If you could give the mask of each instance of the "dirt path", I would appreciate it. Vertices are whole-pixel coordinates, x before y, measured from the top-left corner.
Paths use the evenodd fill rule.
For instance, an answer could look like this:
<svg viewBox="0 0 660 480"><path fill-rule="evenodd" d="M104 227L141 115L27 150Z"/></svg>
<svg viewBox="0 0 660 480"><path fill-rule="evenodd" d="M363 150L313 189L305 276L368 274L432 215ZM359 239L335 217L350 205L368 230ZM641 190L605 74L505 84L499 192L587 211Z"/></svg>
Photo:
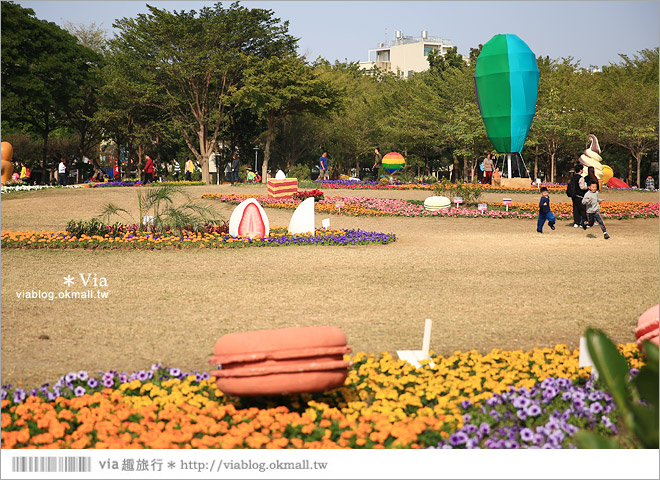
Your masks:
<svg viewBox="0 0 660 480"><path fill-rule="evenodd" d="M224 251L48 251L2 250L2 383L22 381L27 385L53 380L72 370L139 370L157 362L186 369L208 370L207 359L218 336L235 331L305 325L336 325L344 330L354 351L378 352L420 348L425 317L434 319L431 349L446 355L456 350L527 349L564 343L575 349L586 326L601 327L618 342L631 342L638 314L658 302L658 219L613 221L607 223L612 239L605 241L599 231L573 229L568 222L560 222L556 231L538 235L533 221L449 218L357 218L330 215L331 225L396 233L398 241L385 246L253 248ZM60 229L72 218L88 218L97 213L105 202L134 203L134 191L115 189L37 191L2 200L2 229ZM69 274L78 282L68 290L84 291L80 274L106 278L108 299L33 300L16 298L19 291L61 292L67 289L62 279ZM256 192L263 187L187 187L194 199L206 191ZM287 225L292 212L267 208L271 225ZM213 204L228 219L232 206ZM411 195L428 196L428 192L397 192L399 199ZM361 191L365 196L391 196L382 191ZM636 199L649 194L632 192Z"/></svg>

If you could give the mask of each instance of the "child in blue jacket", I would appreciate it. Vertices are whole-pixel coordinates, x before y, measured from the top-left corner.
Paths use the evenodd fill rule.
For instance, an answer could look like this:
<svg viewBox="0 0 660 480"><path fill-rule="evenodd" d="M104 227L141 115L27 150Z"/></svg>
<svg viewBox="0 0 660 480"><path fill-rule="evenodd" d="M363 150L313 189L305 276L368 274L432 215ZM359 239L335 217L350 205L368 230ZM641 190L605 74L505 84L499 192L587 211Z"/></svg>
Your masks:
<svg viewBox="0 0 660 480"><path fill-rule="evenodd" d="M550 204L549 193L546 187L541 187L541 192L542 196L539 202L539 215L537 225L537 233L543 233L542 229L547 219L549 227L553 230L555 230L555 222L556 220L550 208Z"/></svg>

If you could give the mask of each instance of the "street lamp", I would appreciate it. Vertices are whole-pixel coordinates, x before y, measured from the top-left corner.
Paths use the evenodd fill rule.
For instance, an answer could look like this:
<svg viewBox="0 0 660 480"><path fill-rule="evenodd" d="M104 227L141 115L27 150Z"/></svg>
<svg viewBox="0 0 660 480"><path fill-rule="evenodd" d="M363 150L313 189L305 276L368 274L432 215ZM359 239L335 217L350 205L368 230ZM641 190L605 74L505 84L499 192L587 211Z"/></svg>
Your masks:
<svg viewBox="0 0 660 480"><path fill-rule="evenodd" d="M258 154L259 148L260 147L256 146L253 148L255 152L255 168L254 166L255 176L257 172L257 168Z"/></svg>

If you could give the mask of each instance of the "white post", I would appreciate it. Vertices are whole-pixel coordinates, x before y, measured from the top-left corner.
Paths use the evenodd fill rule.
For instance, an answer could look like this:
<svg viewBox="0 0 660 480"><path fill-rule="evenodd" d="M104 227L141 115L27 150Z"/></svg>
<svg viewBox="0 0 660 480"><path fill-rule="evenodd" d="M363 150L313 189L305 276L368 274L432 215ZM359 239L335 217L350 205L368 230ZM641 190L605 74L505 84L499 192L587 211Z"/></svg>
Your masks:
<svg viewBox="0 0 660 480"><path fill-rule="evenodd" d="M508 169L507 178L512 178L511 175L511 155L509 152L507 155L507 167Z"/></svg>
<svg viewBox="0 0 660 480"><path fill-rule="evenodd" d="M425 324L423 340L422 351L423 358L427 358L429 354L431 334L432 324L432 320L429 318L425 319Z"/></svg>

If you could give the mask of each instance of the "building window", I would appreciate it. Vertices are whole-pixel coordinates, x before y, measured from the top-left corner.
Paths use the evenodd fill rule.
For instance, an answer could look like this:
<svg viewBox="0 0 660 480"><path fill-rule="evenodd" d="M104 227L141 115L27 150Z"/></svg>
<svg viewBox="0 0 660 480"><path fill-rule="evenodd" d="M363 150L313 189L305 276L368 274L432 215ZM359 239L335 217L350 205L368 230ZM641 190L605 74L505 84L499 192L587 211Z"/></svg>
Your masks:
<svg viewBox="0 0 660 480"><path fill-rule="evenodd" d="M424 55L425 57L429 55L430 52L434 50L437 51L437 47L435 46L425 45L424 48Z"/></svg>

